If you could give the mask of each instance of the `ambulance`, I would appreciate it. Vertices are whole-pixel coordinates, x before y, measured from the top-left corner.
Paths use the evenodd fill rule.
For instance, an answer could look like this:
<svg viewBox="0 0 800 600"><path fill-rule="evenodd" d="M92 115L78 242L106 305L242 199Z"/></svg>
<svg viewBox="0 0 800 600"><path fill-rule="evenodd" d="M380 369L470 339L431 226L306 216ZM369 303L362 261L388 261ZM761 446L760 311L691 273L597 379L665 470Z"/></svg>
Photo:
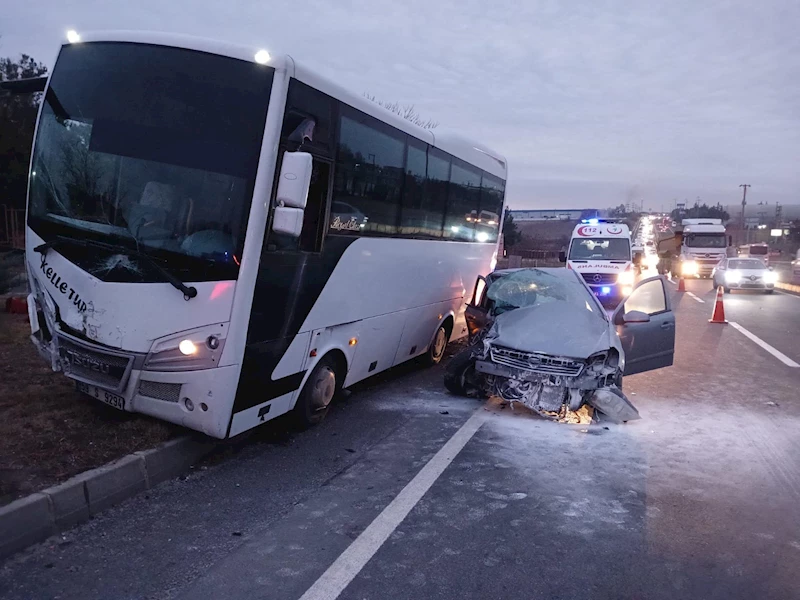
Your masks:
<svg viewBox="0 0 800 600"><path fill-rule="evenodd" d="M590 219L582 222L574 229L565 258L567 268L579 272L592 291L604 305L615 306L631 293L636 277L636 271L633 259L630 229L627 224L597 219Z"/></svg>

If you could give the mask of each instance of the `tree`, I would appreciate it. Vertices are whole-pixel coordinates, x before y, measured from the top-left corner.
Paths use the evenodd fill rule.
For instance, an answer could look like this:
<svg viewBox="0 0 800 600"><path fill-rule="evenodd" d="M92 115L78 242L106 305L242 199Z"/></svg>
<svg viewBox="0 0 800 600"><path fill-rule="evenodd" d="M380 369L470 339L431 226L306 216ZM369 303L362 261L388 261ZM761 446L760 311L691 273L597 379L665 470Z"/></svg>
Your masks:
<svg viewBox="0 0 800 600"><path fill-rule="evenodd" d="M522 234L514 221L513 216L510 211L506 210L503 226L503 244L504 248L512 248L521 242L522 238Z"/></svg>
<svg viewBox="0 0 800 600"><path fill-rule="evenodd" d="M623 218L627 216L627 210L625 204L621 204L616 207L607 210L609 217L619 218Z"/></svg>
<svg viewBox="0 0 800 600"><path fill-rule="evenodd" d="M430 119L424 120L416 110L413 104L402 105L398 102L391 103L376 99L376 97L365 92L364 97L391 112L398 115L424 129L434 129L438 127L439 123Z"/></svg>
<svg viewBox="0 0 800 600"><path fill-rule="evenodd" d="M41 97L40 93L0 96L0 204L7 204L16 208L24 208L27 185L27 175L38 107ZM44 75L47 71L46 67L29 56L23 54L18 61L8 58L0 58L0 81L30 78Z"/></svg>
<svg viewBox="0 0 800 600"><path fill-rule="evenodd" d="M671 212L672 219L678 221L685 218L709 218L720 219L724 222L728 221L730 217L729 213L719 203L713 206L709 206L704 203L695 202L694 206L688 209L676 209Z"/></svg>

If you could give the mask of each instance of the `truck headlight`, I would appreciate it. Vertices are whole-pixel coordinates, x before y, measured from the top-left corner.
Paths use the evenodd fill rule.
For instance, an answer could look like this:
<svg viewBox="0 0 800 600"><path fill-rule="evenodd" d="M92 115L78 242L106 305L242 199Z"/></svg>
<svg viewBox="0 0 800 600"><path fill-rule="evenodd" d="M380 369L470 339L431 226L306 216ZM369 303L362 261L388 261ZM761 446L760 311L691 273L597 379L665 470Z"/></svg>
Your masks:
<svg viewBox="0 0 800 600"><path fill-rule="evenodd" d="M741 281L741 273L734 271L727 271L725 274L725 281L728 283L737 283Z"/></svg>
<svg viewBox="0 0 800 600"><path fill-rule="evenodd" d="M151 371L181 371L207 369L217 366L223 349L228 327L226 323L202 327L178 333L155 340L144 362L144 370Z"/></svg>
<svg viewBox="0 0 800 600"><path fill-rule="evenodd" d="M626 271L619 274L617 279L617 283L621 285L631 285L634 283L635 275L631 269L630 271Z"/></svg>
<svg viewBox="0 0 800 600"><path fill-rule="evenodd" d="M698 267L696 262L692 260L687 260L682 263L681 267L681 271L683 275L696 275L698 272Z"/></svg>
<svg viewBox="0 0 800 600"><path fill-rule="evenodd" d="M767 283L773 284L778 282L779 280L779 276L777 272L771 271L767 271L764 276L764 281Z"/></svg>

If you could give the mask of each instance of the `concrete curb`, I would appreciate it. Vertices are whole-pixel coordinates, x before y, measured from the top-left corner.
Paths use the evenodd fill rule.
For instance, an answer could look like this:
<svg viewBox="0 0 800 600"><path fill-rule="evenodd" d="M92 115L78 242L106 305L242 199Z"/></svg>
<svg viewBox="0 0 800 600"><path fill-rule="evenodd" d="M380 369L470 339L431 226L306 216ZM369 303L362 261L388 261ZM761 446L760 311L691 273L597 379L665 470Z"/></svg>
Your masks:
<svg viewBox="0 0 800 600"><path fill-rule="evenodd" d="M215 447L216 443L187 436L166 442L152 449L131 454L111 463L82 473L60 484L20 499L0 508L0 560L31 544L38 542L87 520L107 508L183 473Z"/></svg>
<svg viewBox="0 0 800 600"><path fill-rule="evenodd" d="M788 291L800 294L800 285L793 284L787 283L780 282L776 283L776 287L782 290Z"/></svg>

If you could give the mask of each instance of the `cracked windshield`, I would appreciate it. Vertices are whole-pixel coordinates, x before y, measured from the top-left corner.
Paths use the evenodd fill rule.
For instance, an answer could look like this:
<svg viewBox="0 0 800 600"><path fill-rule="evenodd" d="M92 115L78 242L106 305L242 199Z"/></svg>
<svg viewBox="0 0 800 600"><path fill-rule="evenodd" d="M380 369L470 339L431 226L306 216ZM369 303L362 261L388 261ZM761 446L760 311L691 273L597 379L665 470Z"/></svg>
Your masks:
<svg viewBox="0 0 800 600"><path fill-rule="evenodd" d="M231 263L240 260L266 106L269 97L271 72L254 72L251 65L183 50L113 44L65 48L44 99L32 166L29 219L33 230L80 238L83 234L144 249L154 249ZM226 75L209 85L201 81L202 73L209 69L225 69Z"/></svg>
<svg viewBox="0 0 800 600"><path fill-rule="evenodd" d="M610 1L296 0L289 2L146 0L127 2L6 2L0 31L0 600L800 600L800 76L799 0Z"/></svg>

